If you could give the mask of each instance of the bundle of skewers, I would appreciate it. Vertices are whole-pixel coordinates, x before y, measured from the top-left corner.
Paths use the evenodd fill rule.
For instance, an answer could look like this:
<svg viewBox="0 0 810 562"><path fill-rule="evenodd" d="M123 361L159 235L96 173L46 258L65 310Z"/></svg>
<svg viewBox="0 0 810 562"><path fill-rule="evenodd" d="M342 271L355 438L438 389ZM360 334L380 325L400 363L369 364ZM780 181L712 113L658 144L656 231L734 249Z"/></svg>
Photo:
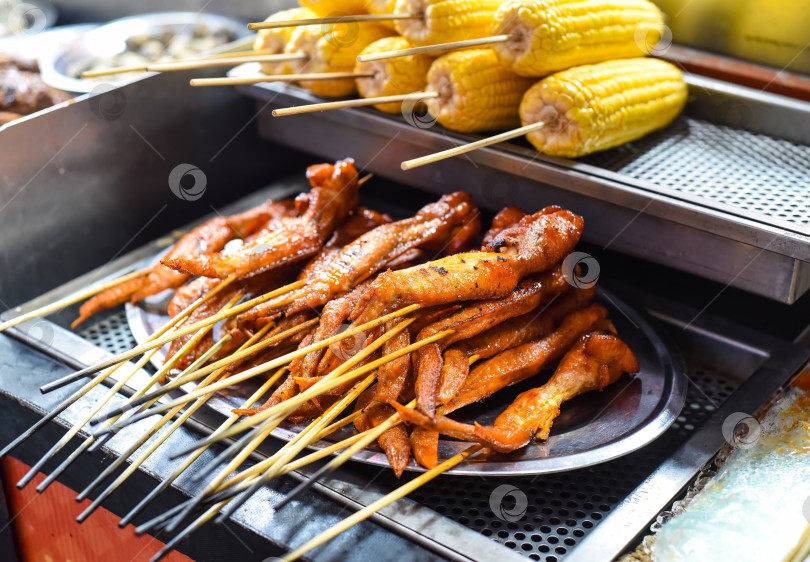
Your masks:
<svg viewBox="0 0 810 562"><path fill-rule="evenodd" d="M132 456L130 465L100 492L78 519L82 522L207 401L235 385L252 383L251 394L211 435L172 455L185 457L179 468L123 518L122 527L189 468L210 446L231 437L234 441L212 461L196 467L194 479L211 477L203 492L139 527L138 532L162 528L173 532L191 515L195 516L156 557L214 517L224 520L258 489L280 476L334 454L333 458L274 507L279 508L374 442L383 450L397 477L415 461L427 471L288 555L292 560L470 457L484 459L493 452L507 453L548 437L563 402L588 391L599 390L639 368L635 355L618 336L605 307L593 302L595 287L579 288L565 260L578 244L584 225L581 216L553 205L529 215L512 206L498 213L478 244L482 227L479 209L465 192L450 193L420 209L413 217L399 220L358 205L359 178L352 159L337 162L312 166L306 171L312 189L290 201L271 201L237 215L211 219L181 237L157 264L0 325L0 330L95 294L81 306L75 325L106 309L173 289L167 324L133 349L44 386L43 392L95 375L40 421L0 452L5 455L104 380L115 376L109 391L37 462L18 485L23 486L85 426L91 435L36 488L41 492L82 453L99 448L121 428L147 418L156 421L78 496L85 499ZM554 370L547 383L522 393L489 425L467 425L451 418L452 413L546 370ZM269 458L240 470L250 454L283 422L305 426ZM121 406L110 404L118 391L168 342L169 348L161 368ZM439 435L470 442L468 449L448 459L438 459ZM342 428L354 426L354 435L312 452L305 449ZM195 389L171 400L165 394L193 381Z"/></svg>
<svg viewBox="0 0 810 562"><path fill-rule="evenodd" d="M278 81L293 82L323 98L343 98L360 93L358 98L273 110L274 117L350 107L372 106L382 112L409 115L426 110L434 121L452 131L464 133L505 132L461 146L401 163L406 170L523 136L541 153L570 159L613 148L638 139L673 122L685 105L688 93L681 71L669 62L649 57L665 34L662 12L648 0L413 0L380 1L340 0L323 1L301 0L302 7L282 11L247 27L259 31L253 50L263 56L247 56L231 62L261 62L261 73L251 76L193 79L192 86L236 85Z"/></svg>

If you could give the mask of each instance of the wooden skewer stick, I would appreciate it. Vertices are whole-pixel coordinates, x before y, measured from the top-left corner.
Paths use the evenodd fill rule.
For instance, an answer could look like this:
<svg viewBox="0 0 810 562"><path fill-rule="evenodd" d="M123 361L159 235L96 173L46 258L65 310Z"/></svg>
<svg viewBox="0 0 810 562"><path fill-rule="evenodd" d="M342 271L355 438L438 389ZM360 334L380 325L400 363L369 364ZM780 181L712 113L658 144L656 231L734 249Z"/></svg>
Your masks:
<svg viewBox="0 0 810 562"><path fill-rule="evenodd" d="M177 61L148 64L145 70L160 72L189 70L239 65L247 63L279 62L283 61L302 60L306 58L305 53L281 53L279 54L242 56L225 59L209 59L199 60Z"/></svg>
<svg viewBox="0 0 810 562"><path fill-rule="evenodd" d="M433 45L409 48L405 49L360 55L357 58L357 62L368 62L421 54L428 54L453 50L470 47L480 46L506 42L511 39L511 35L497 35L489 37L451 42Z"/></svg>
<svg viewBox="0 0 810 562"><path fill-rule="evenodd" d="M384 432L393 427L403 422L401 418L396 412L378 426L372 428L365 432L363 438L348 447L336 457L298 485L275 505L273 510L278 510L305 491L309 489L316 481L329 475L346 462L355 454L372 443L381 436ZM413 408L417 402L414 398L406 407Z"/></svg>
<svg viewBox="0 0 810 562"><path fill-rule="evenodd" d="M199 408L206 400L202 400L188 409L173 425L156 440L128 466L126 470L113 481L75 520L79 523L84 522L106 498L120 486L167 438ZM78 502L89 496L90 492L116 470L160 429L174 417L183 408L176 408L166 414L148 430L143 434L123 453L88 485L77 497ZM220 340L196 361L195 365L203 364L226 343L232 337L228 335ZM217 377L212 373L201 385L213 380Z"/></svg>
<svg viewBox="0 0 810 562"><path fill-rule="evenodd" d="M305 281L301 280L290 284L245 302L226 311L220 312L208 318L178 329L169 334L164 334L137 346L128 351L117 355L110 359L102 361L44 386L40 390L44 392L48 392L122 361L128 360L147 351L164 345L169 342L207 326L213 325L221 320L240 313L252 307L304 286ZM213 293L236 277L231 276L218 285L195 302L188 308L194 308L212 296ZM277 304L282 307L283 302Z"/></svg>
<svg viewBox="0 0 810 562"><path fill-rule="evenodd" d="M426 156L402 162L401 166L402 170L408 170L445 159L460 155L484 147L496 144L528 134L541 129L545 126L545 122L540 122L522 127L484 139Z"/></svg>
<svg viewBox="0 0 810 562"><path fill-rule="evenodd" d="M151 399L160 397L170 391L181 387L189 382L203 377L213 372L223 370L238 360L252 355L318 323L317 318L308 321L252 345L245 346L228 356L202 368L184 375L179 376L174 380L162 386L159 390L130 401L123 405L110 410L92 419L90 423L94 425L100 422L123 413L143 404ZM258 339L254 335L248 342Z"/></svg>
<svg viewBox="0 0 810 562"><path fill-rule="evenodd" d="M143 358L130 372L118 379L115 384L110 387L105 395L94 404L90 411L77 423L72 426L67 432L23 477L16 485L21 489L41 470L45 463L55 456L89 421L96 413L108 403L145 364ZM206 332L202 330L199 335L188 342L157 374L152 377L152 385L167 373L203 336ZM123 365L122 363L110 369L108 376Z"/></svg>
<svg viewBox="0 0 810 562"><path fill-rule="evenodd" d="M171 476L164 480L157 486L146 496L126 515L119 522L119 527L123 528L158 495L172 484L180 475L184 473L193 462L203 454L206 449L202 448L195 451L184 460ZM241 408L249 408L263 396L273 385L277 380L272 377L266 381L242 404ZM241 416L237 414L232 414L217 428L216 432L226 429L240 418Z"/></svg>
<svg viewBox="0 0 810 562"><path fill-rule="evenodd" d="M326 73L283 74L248 77L197 78L190 80L190 85L195 87L210 86L244 85L278 81L287 82L309 81L316 80L335 80L346 79L369 78L374 76L370 73L350 72L328 72Z"/></svg>
<svg viewBox="0 0 810 562"><path fill-rule="evenodd" d="M294 359L307 354L312 351L321 349L358 333L372 329L394 318L408 314L418 309L419 305L415 304L373 320L365 324L348 329L341 333L308 346L304 347L225 379L210 386L210 390L220 390L286 364ZM250 428L256 423L267 419L288 405L295 407L326 390L338 385L329 386L323 385L323 380L306 391L276 406L253 416L247 421L230 428L222 438L235 434ZM199 389L129 419L147 417L193 400L205 393L207 389ZM198 442L193 449L186 449L175 454L173 458L203 445L203 442ZM354 376L358 376L363 373L354 372Z"/></svg>
<svg viewBox="0 0 810 562"><path fill-rule="evenodd" d="M230 53L223 53L214 55L189 58L172 61L170 62L185 62L207 60L215 60L237 58L242 57L280 54L273 50L265 49L263 50L241 51ZM147 65L128 65L126 66L114 67L103 69L91 70L82 72L82 78L95 78L115 74L133 72L143 72L147 71Z"/></svg>
<svg viewBox="0 0 810 562"><path fill-rule="evenodd" d="M379 22L400 20L419 19L425 16L421 14L409 14L405 13L395 14L374 14L352 15L337 16L331 17L311 18L296 20L284 20L265 22L259 22L249 23L247 26L249 30L256 31L264 29L273 29L313 25L322 25L347 23Z"/></svg>
<svg viewBox="0 0 810 562"><path fill-rule="evenodd" d="M32 319L47 315L60 310L70 305L88 298L117 285L135 278L143 276L150 272L152 268L145 268L122 276L112 280L92 286L84 290L80 291L34 310L0 323L0 332L24 322Z"/></svg>
<svg viewBox="0 0 810 562"><path fill-rule="evenodd" d="M235 425L219 436L211 436L198 442L179 452L175 453L174 457L200 447L252 428L256 424L272 418L285 417L299 406L331 389L353 380L376 369L380 366L397 358L412 352L428 344L452 334L455 330L446 330L428 338L421 340L331 380L323 379L308 389L289 399L273 407L258 413Z"/></svg>
<svg viewBox="0 0 810 562"><path fill-rule="evenodd" d="M78 447L55 469L37 486L37 492L41 493L77 458L85 451L92 450L102 445L114 435L110 433L97 441L95 436L90 436ZM143 395L167 373L176 362L172 361L154 375L150 379L143 387L137 390L130 400L134 400ZM158 351L157 347L143 356L132 369L133 374L139 371L150 361ZM206 329L193 337L176 355L178 359L186 354L188 350L200 340L208 329ZM186 369L181 374L193 371L200 364L199 360ZM180 321L185 317L184 313L180 313L173 324ZM159 398L155 398L152 402L147 403L142 407L147 408ZM108 425L112 425L118 418L108 421ZM85 425L86 421L78 425L78 427ZM265 326L270 329L271 324Z"/></svg>
<svg viewBox="0 0 810 562"><path fill-rule="evenodd" d="M355 99L320 103L273 110L272 115L277 117L337 109L368 106L387 103L391 103L409 101L418 101L438 97L439 92L417 92L408 94Z"/></svg>
<svg viewBox="0 0 810 562"><path fill-rule="evenodd" d="M232 461L221 474L210 483L203 495L213 494L227 476L240 465L252 450L261 443L269 432L280 423L281 419L277 418L259 426L245 436L251 443L243 443L241 438L220 455L221 459L229 458L233 453L239 451L238 462ZM357 397L354 389L315 419L294 438L282 447L273 457L277 457L313 432L319 432ZM413 321L409 319L402 322L395 329L388 332L354 355L328 375L334 378L345 373L373 353ZM206 471L201 469L195 476L195 481L204 478ZM211 464L219 464L219 459L215 459ZM375 375L371 377L370 385L374 379ZM281 465L288 460L280 460ZM255 436L262 436L258 440Z"/></svg>
<svg viewBox="0 0 810 562"><path fill-rule="evenodd" d="M0 451L0 459L18 446L42 427L51 421L63 411L108 377L117 367L127 361L129 357L115 361L104 361L99 369L107 369L92 379L57 406ZM153 338L160 338L185 319L204 299L198 299L197 303L192 304L170 321L153 336Z"/></svg>
<svg viewBox="0 0 810 562"><path fill-rule="evenodd" d="M483 445L475 444L458 454L445 461L369 505L306 543L281 559L285 562L290 562L300 557L374 514L395 501L404 497L444 472L456 466L481 449Z"/></svg>

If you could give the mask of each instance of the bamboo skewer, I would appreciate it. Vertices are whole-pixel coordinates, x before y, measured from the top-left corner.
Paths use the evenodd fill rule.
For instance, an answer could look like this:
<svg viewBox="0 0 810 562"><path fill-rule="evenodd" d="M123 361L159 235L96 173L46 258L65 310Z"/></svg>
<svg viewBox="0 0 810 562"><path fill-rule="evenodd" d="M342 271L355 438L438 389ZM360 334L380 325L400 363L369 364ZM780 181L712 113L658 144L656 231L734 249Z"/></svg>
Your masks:
<svg viewBox="0 0 810 562"><path fill-rule="evenodd" d="M179 328L170 334L161 335L135 347L128 351L117 355L110 359L102 361L42 387L41 392L47 392L54 390L81 378L122 361L128 360L154 348L161 347L165 344L184 335L194 332L201 328L215 324L219 321L242 312L248 309L286 293L302 287L306 281L297 281L245 302L226 311L220 312L208 318L187 326ZM212 296L213 293L236 278L232 276L226 279L188 308L194 308ZM279 303L280 307L284 303Z"/></svg>
<svg viewBox="0 0 810 562"><path fill-rule="evenodd" d="M328 72L326 73L283 74L248 77L195 78L190 80L190 85L194 87L213 86L240 85L245 85L276 81L289 82L320 80L331 80L346 79L369 78L374 76L370 73L348 72Z"/></svg>
<svg viewBox="0 0 810 562"><path fill-rule="evenodd" d="M417 92L413 93L397 95L355 99L330 102L319 103L273 110L272 115L276 117L301 114L336 109L360 107L388 103L410 101L418 101L438 97L439 92Z"/></svg>
<svg viewBox="0 0 810 562"><path fill-rule="evenodd" d="M173 458L205 445L218 441L230 436L252 428L254 424L276 417L285 417L300 405L333 388L352 381L384 364L453 333L453 330L446 330L435 335L405 347L336 378L329 380L323 379L308 389L293 397L273 407L258 413L248 419L233 426L229 430L218 436L211 436L196 443L176 453Z"/></svg>
<svg viewBox="0 0 810 562"><path fill-rule="evenodd" d="M329 475L346 462L355 454L372 443L386 431L402 422L401 417L395 413L377 426L372 428L365 432L363 438L348 447L336 457L318 470L307 479L303 481L283 498L274 506L274 511L279 509L310 488L316 481ZM417 400L413 399L406 407L411 408L415 406Z"/></svg>
<svg viewBox="0 0 810 562"><path fill-rule="evenodd" d="M437 44L377 53L372 53L357 56L357 62L368 62L396 58L413 55L428 54L453 50L464 48L482 46L506 42L512 39L512 36L507 34L467 40Z"/></svg>
<svg viewBox="0 0 810 562"><path fill-rule="evenodd" d="M253 56L274 55L279 53L269 49L262 50L243 51L182 59L167 62L186 62L208 60L218 60ZM103 69L91 70L82 72L82 79L95 78L115 74L133 72L143 72L147 71L147 65L128 65L126 66L114 67Z"/></svg>
<svg viewBox="0 0 810 562"><path fill-rule="evenodd" d="M31 311L0 323L0 332L29 320L50 314L90 297L119 284L144 275L148 274L151 268L145 268L122 276L107 282L102 283L83 290Z"/></svg>
<svg viewBox="0 0 810 562"><path fill-rule="evenodd" d="M202 448L195 451L184 460L180 467L168 478L164 480L156 487L143 499L119 522L119 526L123 528L147 505L161 492L168 488L174 480L176 480L206 449ZM270 377L242 404L242 408L249 408L265 394L273 385L276 381L278 377ZM239 414L231 414L217 429L214 433L226 429L241 417ZM283 369L278 374L280 375Z"/></svg>
<svg viewBox="0 0 810 562"><path fill-rule="evenodd" d="M141 464L178 428L200 407L201 407L213 393L207 397L202 398L185 411L172 426L142 452L127 468L124 472L120 475L77 517L76 522L81 523L113 492L130 476L134 473ZM178 413L183 407L178 407L168 412L148 430L144 433L123 453L77 496L77 501L82 500L88 496L93 489L111 474ZM194 366L203 364L233 337L227 334L213 346L195 362ZM213 373L208 378L201 382L199 386L203 386L219 377L217 373Z"/></svg>
<svg viewBox="0 0 810 562"><path fill-rule="evenodd" d="M400 310L371 321L365 324L348 329L341 333L321 341L299 349L218 382L210 386L210 390L221 390L227 387L288 363L292 360L307 354L312 351L318 350L361 332L372 329L394 318L408 314L418 309L420 305L411 305ZM169 409L180 404L184 404L204 394L209 389L199 389L188 393L183 396L138 415L134 416L130 420L142 419ZM306 396L305 401L319 394L319 385L325 381L321 381L306 391L274 407L251 417L255 421L262 421L276 413L278 408L288 404L301 405L301 396ZM251 422L243 423L229 429L227 433L223 438L240 432L252 426ZM359 376L360 372L356 372L354 376ZM192 449L182 451L188 453ZM197 442L200 447L203 442ZM254 419L261 416L261 420Z"/></svg>
<svg viewBox="0 0 810 562"><path fill-rule="evenodd" d="M478 443L470 447L410 481L383 497L377 500L306 543L294 551L283 557L281 561L288 562L295 560L355 525L361 522L395 501L409 494L442 473L456 466L484 447Z"/></svg>
<svg viewBox="0 0 810 562"><path fill-rule="evenodd" d="M221 59L213 59L193 60L153 63L146 66L147 71L161 72L190 70L219 67L228 66L236 66L241 64L250 63L279 62L297 60L302 60L306 58L305 53L282 53L278 54L260 55L258 56L254 55Z"/></svg>
<svg viewBox="0 0 810 562"><path fill-rule="evenodd" d="M531 124L484 139L436 153L422 157L402 162L401 166L402 170L408 170L428 164L470 152L477 149L496 144L528 134L541 129L546 125L543 121L537 123Z"/></svg>
<svg viewBox="0 0 810 562"><path fill-rule="evenodd" d="M7 454L45 425L54 419L62 412L109 376L118 366L129 359L114 361L105 361L100 369L107 369L89 381L57 406L0 451L0 459ZM159 338L169 332L178 324L184 320L193 310L194 303L184 311L179 314L156 333L154 337ZM201 304L202 299L198 299L197 305Z"/></svg>
<svg viewBox="0 0 810 562"><path fill-rule="evenodd" d="M132 400L122 406L110 410L92 419L91 424L95 425L106 419L122 414L156 397L160 397L168 392L179 388L192 381L203 377L213 372L226 368L237 361L254 354L310 327L318 323L318 319L313 319L257 343L244 347L222 359L195 371L179 377L172 381L162 386L159 390ZM260 333L267 334L264 326ZM248 342L258 339L254 335Z"/></svg>
<svg viewBox="0 0 810 562"><path fill-rule="evenodd" d="M285 20L266 22L254 22L247 25L248 29L254 31L265 29L273 29L294 27L312 25L324 25L346 23L380 22L400 20L418 19L424 16L421 14L409 14L405 13L397 14L373 14L351 15L302 19L296 20Z"/></svg>

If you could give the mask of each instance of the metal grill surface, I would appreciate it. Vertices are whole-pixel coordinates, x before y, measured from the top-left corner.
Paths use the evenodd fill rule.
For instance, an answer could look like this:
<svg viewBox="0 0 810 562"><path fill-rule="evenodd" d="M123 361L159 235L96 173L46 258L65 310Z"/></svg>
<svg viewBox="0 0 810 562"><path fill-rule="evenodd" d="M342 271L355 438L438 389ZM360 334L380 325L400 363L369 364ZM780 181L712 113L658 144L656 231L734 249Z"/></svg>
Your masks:
<svg viewBox="0 0 810 562"><path fill-rule="evenodd" d="M803 234L810 235L810 146L692 118L684 117L666 129L627 146L590 157L588 163L639 180L704 199L709 206L724 205L743 211L766 223L777 223Z"/></svg>

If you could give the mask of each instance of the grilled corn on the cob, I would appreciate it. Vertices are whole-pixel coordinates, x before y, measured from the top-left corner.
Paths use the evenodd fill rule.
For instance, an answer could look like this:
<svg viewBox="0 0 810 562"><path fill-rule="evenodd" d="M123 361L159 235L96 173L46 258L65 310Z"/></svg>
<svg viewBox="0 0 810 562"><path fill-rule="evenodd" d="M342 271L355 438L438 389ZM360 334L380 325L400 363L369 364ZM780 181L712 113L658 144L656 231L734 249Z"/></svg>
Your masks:
<svg viewBox="0 0 810 562"><path fill-rule="evenodd" d="M373 78L357 78L357 88L360 94L366 98L404 94L421 91L425 88L427 81L427 73L434 59L426 55L413 55L399 58L378 61L356 63L355 72L374 73ZM408 48L411 46L406 39L397 36L380 39L367 46L360 54L367 54ZM387 113L400 113L402 103L377 104L373 107Z"/></svg>
<svg viewBox="0 0 810 562"><path fill-rule="evenodd" d="M519 124L518 106L523 95L532 84L532 80L517 75L502 66L491 49L473 49L452 52L435 60L428 71L428 91L438 92L439 96L426 101L429 112L440 124L452 130L462 132L479 132L513 127Z"/></svg>
<svg viewBox="0 0 810 562"><path fill-rule="evenodd" d="M496 10L500 4L500 0L397 0L395 10L399 14L421 14L422 18L406 20L398 20L395 25L398 32L414 45L426 45L485 37L489 35Z"/></svg>
<svg viewBox="0 0 810 562"><path fill-rule="evenodd" d="M288 28L268 29L259 30L254 45L254 50L267 50L273 53L283 53L286 45L290 39L295 28L287 27ZM277 12L269 16L265 21L299 20L318 17L316 14L307 8L299 7ZM271 63L261 63L262 72L266 74L283 74L289 71L286 61Z"/></svg>
<svg viewBox="0 0 810 562"><path fill-rule="evenodd" d="M293 73L351 72L354 68L357 55L369 44L393 33L389 28L373 23L354 23L350 22L324 26L305 26L296 28L284 52L291 53L305 53L307 59L289 61L289 67ZM348 79L317 81L302 81L301 86L320 96L327 97L339 97L348 96L356 92L356 80Z"/></svg>
<svg viewBox="0 0 810 562"><path fill-rule="evenodd" d="M574 66L621 58L637 57L649 54L663 33L664 26L662 12L648 0L507 0L497 10L492 35L511 35L510 41L492 45L502 64L520 75L538 77Z"/></svg>
<svg viewBox="0 0 810 562"><path fill-rule="evenodd" d="M540 151L547 154L572 158L611 148L639 138L653 131L664 127L677 117L687 100L687 90L681 71L672 64L653 58L634 58L617 60L576 67L551 75L540 81L526 92L520 105L520 116L524 125L541 122L545 124L542 129L527 135L528 140Z"/></svg>
<svg viewBox="0 0 810 562"><path fill-rule="evenodd" d="M366 0L299 0L300 5L311 10L321 17L334 16L345 14L357 15L366 13Z"/></svg>

